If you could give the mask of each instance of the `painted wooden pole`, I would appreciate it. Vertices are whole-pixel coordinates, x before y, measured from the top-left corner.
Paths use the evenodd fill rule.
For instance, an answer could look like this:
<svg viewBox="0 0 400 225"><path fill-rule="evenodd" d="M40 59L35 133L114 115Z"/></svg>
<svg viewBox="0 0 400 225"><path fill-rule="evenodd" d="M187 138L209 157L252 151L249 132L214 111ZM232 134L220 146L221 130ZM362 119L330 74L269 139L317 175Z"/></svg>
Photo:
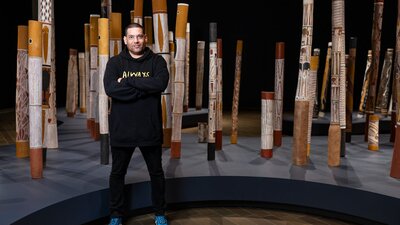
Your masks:
<svg viewBox="0 0 400 225"><path fill-rule="evenodd" d="M16 90L16 102L15 106L16 120L16 157L21 158L29 157L29 100L28 77L28 26L24 25L19 25L17 28L18 32L17 51Z"/></svg>
<svg viewBox="0 0 400 225"><path fill-rule="evenodd" d="M388 108L390 95L389 94L390 90L389 86L392 72L393 58L393 48L388 48L386 51L382 69L379 85L375 110L383 116L387 116L388 114Z"/></svg>
<svg viewBox="0 0 400 225"><path fill-rule="evenodd" d="M186 31L186 27L188 12L189 5L184 3L178 3L177 8L177 13L175 29L176 44L175 69L174 89L174 101L172 116L172 125L171 148L171 158L180 158L181 154L181 138L182 116L183 107L184 85L184 69L185 53Z"/></svg>
<svg viewBox="0 0 400 225"><path fill-rule="evenodd" d="M344 31L344 0L333 0L332 4L332 61L331 70L332 74L331 79L331 120L328 135L328 166L339 166L340 162L340 156L344 156L345 152L345 147L344 139L345 135L344 131L345 127L345 119L343 123L342 119L345 118L345 100L343 100L343 88L345 88L345 70L346 70L345 63L345 44L344 40L345 36Z"/></svg>
<svg viewBox="0 0 400 225"><path fill-rule="evenodd" d="M394 104L396 102L395 106L397 121L396 120L395 137L393 151L392 159L391 163L390 176L394 178L400 179L400 109L399 105L400 101L400 0L397 0L397 17L396 36L396 40L394 70L393 79L395 84L394 85L396 88L393 89L393 96L396 100L393 101Z"/></svg>
<svg viewBox="0 0 400 225"><path fill-rule="evenodd" d="M293 128L293 143L292 160L293 164L299 166L307 164L307 136L303 133L308 130L308 119L309 105L310 103L307 96L309 85L310 62L312 45L313 23L313 12L314 4L313 0L303 0L303 18L302 33L299 66L298 84L296 92Z"/></svg>
<svg viewBox="0 0 400 225"><path fill-rule="evenodd" d="M91 113L90 119L91 121L91 135L94 140L99 140L99 136L98 104L98 20L100 16L96 14L91 14L90 17L90 95Z"/></svg>
<svg viewBox="0 0 400 225"><path fill-rule="evenodd" d="M151 49L153 49L154 41L153 36L153 20L152 16L145 16L144 19L144 29L147 39L146 46Z"/></svg>
<svg viewBox="0 0 400 225"><path fill-rule="evenodd" d="M377 82L379 70L380 50L381 40L381 36L382 22L383 14L384 0L374 0L374 13L373 17L372 36L371 41L372 39L372 51L371 72L369 82L368 98L366 104L366 120L365 125L369 125L369 116L374 114L375 107L376 101L376 96ZM364 140L368 141L368 133L369 129L366 129L365 132Z"/></svg>
<svg viewBox="0 0 400 225"><path fill-rule="evenodd" d="M320 107L318 115L320 117L324 117L325 115L327 102L328 88L329 90L328 86L330 79L329 80L331 65L331 56L332 42L328 42L327 52L326 57L325 64L322 81L321 87L320 102Z"/></svg>
<svg viewBox="0 0 400 225"><path fill-rule="evenodd" d="M76 112L77 100L75 97L77 90L76 88L78 75L77 51L76 49L69 49L68 71L67 83L66 104L66 108L67 116L70 117L74 117Z"/></svg>
<svg viewBox="0 0 400 225"><path fill-rule="evenodd" d="M54 9L54 0L38 0L38 19L42 24L42 55L43 59L42 86L43 90L42 97L42 106L43 114L46 118L43 119L45 126L43 126L43 136L44 134L43 150L45 153L47 148L52 148L50 149L58 148L58 137L57 124L56 111L57 113L56 104L56 98L55 55L55 42Z"/></svg>
<svg viewBox="0 0 400 225"><path fill-rule="evenodd" d="M233 91L232 112L232 116L231 114L232 119L231 136L230 138L231 144L237 144L238 132L238 124L239 102L240 86L241 72L242 56L243 46L243 41L241 40L237 40L236 50L235 67L234 89Z"/></svg>
<svg viewBox="0 0 400 225"><path fill-rule="evenodd" d="M190 23L187 23L186 28L186 32L185 59L185 86L184 97L183 108L183 112L188 112L189 108L189 90L190 70Z"/></svg>
<svg viewBox="0 0 400 225"><path fill-rule="evenodd" d="M318 79L319 63L318 64L316 69L315 82L313 93L314 93L313 102L314 100L313 107L312 118L318 118L319 107L318 102ZM320 49L318 48L314 48L313 52L313 56L317 56L319 61L320 55Z"/></svg>
<svg viewBox="0 0 400 225"><path fill-rule="evenodd" d="M130 13L130 23L134 23L134 10L131 10Z"/></svg>
<svg viewBox="0 0 400 225"><path fill-rule="evenodd" d="M364 75L363 84L361 94L360 101L358 109L357 117L360 118L364 117L365 113L366 102L368 97L368 94L369 82L371 70L372 54L372 50L368 50L367 58L366 67Z"/></svg>
<svg viewBox="0 0 400 225"><path fill-rule="evenodd" d="M170 60L170 77L169 81L171 97L170 98L170 103L171 113L172 111L174 96L174 85L171 85L175 79L175 49L174 36L173 31L169 31L168 34L169 42Z"/></svg>
<svg viewBox="0 0 400 225"><path fill-rule="evenodd" d="M207 122L198 122L198 142L201 143L207 143L208 130L208 126Z"/></svg>
<svg viewBox="0 0 400 225"><path fill-rule="evenodd" d="M112 0L101 0L101 14L100 12L101 18L109 18L112 12Z"/></svg>
<svg viewBox="0 0 400 225"><path fill-rule="evenodd" d="M31 177L35 179L43 178L43 160L42 137L42 60L43 62L42 53L42 26L41 22L33 20L29 20L28 25L28 76L29 98L29 136Z"/></svg>
<svg viewBox="0 0 400 225"><path fill-rule="evenodd" d="M261 157L268 158L272 158L273 154L274 138L274 116L275 112L274 107L274 92L268 92L262 91L261 94L261 149L260 153Z"/></svg>
<svg viewBox="0 0 400 225"><path fill-rule="evenodd" d="M141 25L143 25L143 0L135 0L134 3L134 16L133 20L135 21L132 21Z"/></svg>
<svg viewBox="0 0 400 225"><path fill-rule="evenodd" d="M93 105L91 104L90 99L90 24L85 22L84 27L84 39L85 59L85 72L86 76L85 80L86 100L87 110L86 114L87 124L87 128L90 132L91 130L91 121L90 119Z"/></svg>
<svg viewBox="0 0 400 225"><path fill-rule="evenodd" d="M311 142L312 124L314 107L315 97L316 86L317 74L319 62L319 56L313 55L310 59L310 63L309 82L309 86L307 95L309 99L308 121L307 138L307 155L309 158L311 146Z"/></svg>
<svg viewBox="0 0 400 225"><path fill-rule="evenodd" d="M168 72L170 69L170 60L168 28L167 0L153 0L152 3L154 35L154 42L155 42L153 51L163 57L167 63ZM172 123L172 119L171 94L171 84L174 80L169 79L169 82L166 89L164 91L161 96L162 111L163 125L163 131L164 137L162 146L165 148L171 147ZM181 130L181 124L179 128Z"/></svg>
<svg viewBox="0 0 400 225"><path fill-rule="evenodd" d="M79 77L79 103L80 113L86 113L86 89L85 81L86 77L85 70L85 53L83 52L79 52L78 55L78 59Z"/></svg>
<svg viewBox="0 0 400 225"><path fill-rule="evenodd" d="M216 119L216 99L217 95L216 91L217 61L217 23L210 23L209 26L209 83L208 87L209 93L208 116L208 135L207 158L209 160L215 160L215 141Z"/></svg>
<svg viewBox="0 0 400 225"><path fill-rule="evenodd" d="M216 129L215 136L216 150L222 150L222 146L223 118L223 66L222 61L223 63L222 52L222 39L218 38L217 41L217 65L216 86Z"/></svg>
<svg viewBox="0 0 400 225"><path fill-rule="evenodd" d="M110 49L109 53L110 57L117 55L122 51L122 32L121 17L121 13L117 13L113 12L112 14L111 12L111 16L110 27L111 25L110 32Z"/></svg>
<svg viewBox="0 0 400 225"><path fill-rule="evenodd" d="M284 72L285 50L285 42L276 42L275 47L275 71L274 94L274 107L275 111L274 116L274 121L273 126L274 124L273 138L274 146L280 147L282 144L282 130L283 108L283 99L284 77Z"/></svg>
<svg viewBox="0 0 400 225"><path fill-rule="evenodd" d="M375 114L371 115L370 115L368 127L369 131L368 132L368 150L376 151L379 150L379 116Z"/></svg>
<svg viewBox="0 0 400 225"><path fill-rule="evenodd" d="M110 41L109 36L109 18L100 18L98 21L99 47L99 74L98 84L99 100L99 121L100 143L100 163L104 165L109 164L109 136L108 113L108 97L105 92L103 80L106 67L109 57L109 45Z"/></svg>
<svg viewBox="0 0 400 225"><path fill-rule="evenodd" d="M204 66L204 60L205 42L203 41L198 41L197 44L197 54L196 61L197 59L196 68L196 101L195 106L196 104L196 110L201 110L202 108L203 88Z"/></svg>
<svg viewBox="0 0 400 225"><path fill-rule="evenodd" d="M346 102L346 134L345 141L347 142L351 142L352 128L352 124L353 116L352 118L354 103L353 105L354 88L355 66L356 60L356 56L357 38L355 37L350 37L349 48L349 53L347 71L346 75L347 74L346 78L347 82L346 89L347 89Z"/></svg>

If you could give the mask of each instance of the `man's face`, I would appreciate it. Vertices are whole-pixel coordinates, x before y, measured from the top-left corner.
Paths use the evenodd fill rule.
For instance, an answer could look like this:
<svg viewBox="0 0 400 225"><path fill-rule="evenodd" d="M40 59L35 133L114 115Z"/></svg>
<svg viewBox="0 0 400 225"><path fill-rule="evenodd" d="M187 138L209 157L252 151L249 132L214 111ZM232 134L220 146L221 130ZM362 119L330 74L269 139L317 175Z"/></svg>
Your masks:
<svg viewBox="0 0 400 225"><path fill-rule="evenodd" d="M146 45L147 38L144 33L143 35L143 31L142 29L138 27L133 27L135 28L129 28L125 37L124 35L124 42L127 46L128 49L133 57L137 56L141 56Z"/></svg>

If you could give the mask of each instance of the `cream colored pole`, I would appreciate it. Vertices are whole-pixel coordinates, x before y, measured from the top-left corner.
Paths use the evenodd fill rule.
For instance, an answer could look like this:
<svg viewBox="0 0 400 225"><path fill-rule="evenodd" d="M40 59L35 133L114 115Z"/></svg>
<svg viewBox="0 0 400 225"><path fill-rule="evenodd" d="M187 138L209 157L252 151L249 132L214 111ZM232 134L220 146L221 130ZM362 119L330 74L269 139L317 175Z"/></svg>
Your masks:
<svg viewBox="0 0 400 225"><path fill-rule="evenodd" d="M209 82L208 89L209 93L208 116L208 133L207 140L208 138L207 153L207 160L215 160L215 145L216 111L216 92L217 60L217 23L210 23L209 26Z"/></svg>
<svg viewBox="0 0 400 225"><path fill-rule="evenodd" d="M261 94L261 149L260 153L261 157L268 158L272 158L273 154L274 137L273 132L274 134L274 111L275 113L274 106L274 92L268 92L262 91Z"/></svg>
<svg viewBox="0 0 400 225"><path fill-rule="evenodd" d="M185 53L186 31L186 27L188 12L189 5L182 3L178 3L177 10L176 24L175 28L176 42L177 47L176 49L175 64L176 70L174 82L174 101L172 116L172 125L171 148L171 158L181 158L181 138L182 116L183 106L184 84L184 69Z"/></svg>
<svg viewBox="0 0 400 225"><path fill-rule="evenodd" d="M42 26L41 22L33 20L29 20L28 25L28 58L29 102L29 133L30 159L31 177L35 179L43 178L43 165L42 132L42 60L43 62L42 53Z"/></svg>
<svg viewBox="0 0 400 225"><path fill-rule="evenodd" d="M284 65L285 57L284 53L285 49L285 42L277 42L275 45L275 71L274 94L274 102L275 108L274 106L275 111L274 116L274 133L273 138L274 146L278 146L278 147L282 145L282 130L283 108L283 99L284 77Z"/></svg>

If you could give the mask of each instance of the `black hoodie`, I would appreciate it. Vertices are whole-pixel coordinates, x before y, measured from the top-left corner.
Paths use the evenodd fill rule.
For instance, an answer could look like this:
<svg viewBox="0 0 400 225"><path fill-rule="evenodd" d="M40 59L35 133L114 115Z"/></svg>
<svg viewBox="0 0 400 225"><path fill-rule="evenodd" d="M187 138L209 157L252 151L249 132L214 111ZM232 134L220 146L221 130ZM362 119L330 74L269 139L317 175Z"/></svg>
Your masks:
<svg viewBox="0 0 400 225"><path fill-rule="evenodd" d="M109 117L109 126L110 142L111 146L126 147L161 145L163 141L161 102L161 94L166 88L168 84L169 75L166 62L162 56L153 53L147 46L142 57L136 59L131 56L126 48L118 55L108 59L103 81L106 94L112 98L111 109L111 113ZM124 78L118 84L118 78Z"/></svg>

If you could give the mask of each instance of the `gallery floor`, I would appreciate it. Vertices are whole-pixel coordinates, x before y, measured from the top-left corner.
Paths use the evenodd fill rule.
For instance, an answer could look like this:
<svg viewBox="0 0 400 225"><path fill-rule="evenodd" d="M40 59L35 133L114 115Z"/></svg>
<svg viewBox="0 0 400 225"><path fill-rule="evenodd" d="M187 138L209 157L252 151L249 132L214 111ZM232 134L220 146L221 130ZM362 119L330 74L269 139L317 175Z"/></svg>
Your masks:
<svg viewBox="0 0 400 225"><path fill-rule="evenodd" d="M273 158L267 159L259 157L260 141L260 116L253 112L239 113L239 133L238 144L230 144L230 119L225 119L224 124L223 151L216 151L216 161L207 161L207 143L197 143L197 128L187 128L182 130L182 154L180 159L170 159L169 149L164 149L163 160L167 184L167 200L174 208L180 205L209 206L198 208L176 217L182 209L167 212L175 219L171 224L181 224L178 219L192 214L201 213L202 208L207 213L212 215L219 214L217 209L212 213L217 201L225 208L219 208L226 216L222 219L205 219L205 223L189 220L193 224L243 224L234 219L235 211L229 206L257 206L258 210L268 208L279 209L292 209L299 212L324 214L344 219L349 219L360 224L400 224L400 216L398 212L400 205L400 181L389 176L393 145L389 140L389 134L380 135L380 151L369 151L362 135L353 135L352 142L346 144L346 156L342 158L340 167L329 167L327 163L326 148L327 136L313 136L309 161L307 166L299 167L291 164L292 136L283 136L283 146L274 149ZM62 108L58 113L58 120L63 121L58 130L59 149L48 149L43 179L30 179L29 158L15 158L15 145L2 143L0 147L0 224L45 224L75 224L92 223L97 219L106 217L108 197L107 192L110 165L100 165L100 143L92 140L86 128L86 114L78 114L73 118L66 117L66 112ZM148 175L139 151L135 151L126 180L127 189L132 191L131 201L129 206L135 213L150 206L148 187ZM289 223L273 221L268 223L254 221L245 224L318 224L306 219L304 223ZM147 224L149 214L132 217L139 224ZM332 221L327 224L346 224ZM9 129L2 123L2 131ZM238 210L246 211L246 207ZM9 137L0 140L13 139Z"/></svg>

